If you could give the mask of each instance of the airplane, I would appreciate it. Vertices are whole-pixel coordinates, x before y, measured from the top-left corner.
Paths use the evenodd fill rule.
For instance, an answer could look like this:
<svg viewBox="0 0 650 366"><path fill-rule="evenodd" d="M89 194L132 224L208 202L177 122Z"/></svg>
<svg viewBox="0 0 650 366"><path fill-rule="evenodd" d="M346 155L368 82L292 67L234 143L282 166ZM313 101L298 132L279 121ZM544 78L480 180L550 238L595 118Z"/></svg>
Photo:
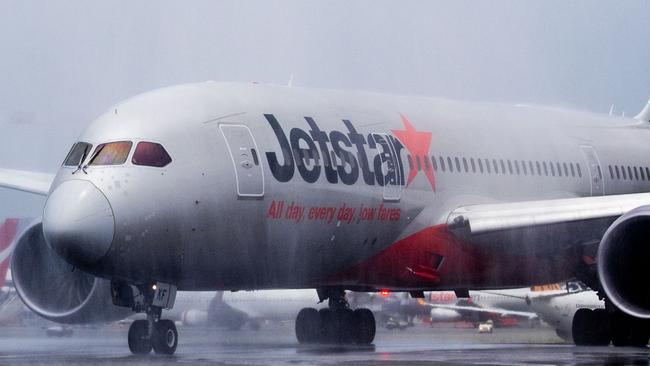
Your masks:
<svg viewBox="0 0 650 366"><path fill-rule="evenodd" d="M650 168L646 161L650 136L650 102L634 119L547 107L463 102L433 98L242 83L205 82L163 88L135 96L110 108L87 127L64 160L56 175L8 169L0 171L0 186L47 196L41 220L19 234L12 259L12 273L17 292L30 309L49 320L65 323L106 321L142 311L148 317L131 323L128 338L129 349L135 354L174 354L179 338L174 322L162 317L163 309L172 308L177 290L200 291L312 288L328 305L326 309L303 308L296 317L296 337L300 343L327 342L371 344L375 336L375 318L368 308L351 309L345 291L403 291L422 299L424 291L453 290L465 298L470 290L520 287L578 279L604 297L607 311L584 311L578 329L586 334L590 345L645 346L650 336L650 291L643 281L648 276L647 251L642 244L650 214Z"/></svg>
<svg viewBox="0 0 650 366"><path fill-rule="evenodd" d="M262 290L264 291L212 292L191 292L179 291L173 308L168 314L169 318L181 321L184 325L195 326L203 326L208 325L223 326L233 330L237 330L247 323L253 331L259 329L261 323L267 321L281 321L292 320L302 308L316 306L319 301L316 293L312 290Z"/></svg>

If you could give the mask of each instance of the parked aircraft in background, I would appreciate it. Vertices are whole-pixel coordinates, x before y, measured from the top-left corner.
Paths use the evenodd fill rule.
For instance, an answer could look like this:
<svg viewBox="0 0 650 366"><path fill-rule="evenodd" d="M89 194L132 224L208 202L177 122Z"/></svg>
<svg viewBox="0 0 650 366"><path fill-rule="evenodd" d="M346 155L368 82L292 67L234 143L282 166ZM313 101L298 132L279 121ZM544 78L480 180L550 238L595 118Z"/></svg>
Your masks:
<svg viewBox="0 0 650 366"><path fill-rule="evenodd" d="M351 310L344 291L406 291L421 299L424 291L512 288L578 278L604 297L609 311L581 311L579 327L591 344L646 345L650 336L650 288L645 283L648 273L647 229L650 216L650 167L647 163L650 137L650 104L634 119L539 107L457 102L437 99L248 84L210 82L166 88L139 95L111 108L86 129L65 159L56 177L21 171L0 170L0 185L48 196L42 220L22 232L12 257L14 286L27 306L43 317L60 322L105 321L124 317L133 312L147 312L147 319L132 322L128 344L133 353L174 353L179 337L173 322L162 318L162 310L173 307L176 291L317 288L320 300L328 300L328 310L302 309L295 320L298 341L371 344L375 333L374 315L366 308Z"/></svg>

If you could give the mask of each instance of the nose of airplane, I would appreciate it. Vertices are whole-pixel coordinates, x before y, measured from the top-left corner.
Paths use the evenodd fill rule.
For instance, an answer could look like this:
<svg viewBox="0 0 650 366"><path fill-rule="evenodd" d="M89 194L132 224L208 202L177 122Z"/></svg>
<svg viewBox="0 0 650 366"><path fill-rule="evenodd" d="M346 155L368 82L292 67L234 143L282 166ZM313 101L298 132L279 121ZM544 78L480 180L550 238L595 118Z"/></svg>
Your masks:
<svg viewBox="0 0 650 366"><path fill-rule="evenodd" d="M84 265L91 264L102 258L109 250L113 241L114 231L114 218L113 211L105 195L90 182L82 180L72 180L61 183L49 196L45 205L43 216L43 231L45 239L50 246L54 250L71 264L78 265Z"/></svg>

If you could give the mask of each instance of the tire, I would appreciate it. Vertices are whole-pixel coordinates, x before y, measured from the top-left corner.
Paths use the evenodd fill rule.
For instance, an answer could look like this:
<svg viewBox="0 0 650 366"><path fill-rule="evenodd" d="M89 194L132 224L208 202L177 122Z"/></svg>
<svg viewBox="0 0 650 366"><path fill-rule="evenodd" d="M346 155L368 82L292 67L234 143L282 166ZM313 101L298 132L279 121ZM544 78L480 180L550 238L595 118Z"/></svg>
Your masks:
<svg viewBox="0 0 650 366"><path fill-rule="evenodd" d="M134 354L139 355L147 354L151 352L152 346L151 342L149 338L148 329L148 322L145 320L137 320L133 322L129 328L128 337L128 343L130 351Z"/></svg>
<svg viewBox="0 0 650 366"><path fill-rule="evenodd" d="M590 344L598 346L608 346L611 340L610 319L609 313L604 309L596 309L592 311L591 319L591 323L589 323L587 328L590 334Z"/></svg>
<svg viewBox="0 0 650 366"><path fill-rule="evenodd" d="M339 344L348 344L353 343L354 339L354 332L356 327L355 321L355 317L354 312L350 309L338 309L333 312L332 320L333 342Z"/></svg>
<svg viewBox="0 0 650 366"><path fill-rule="evenodd" d="M619 311L613 313L611 327L612 342L615 346L622 347L646 347L650 338L650 325L647 320L640 319L632 317Z"/></svg>
<svg viewBox="0 0 650 366"><path fill-rule="evenodd" d="M319 310L320 329L318 342L323 343L333 343L336 338L336 333L334 327L335 325L333 321L333 311L328 308L324 308Z"/></svg>
<svg viewBox="0 0 650 366"><path fill-rule="evenodd" d="M589 335L588 330L588 326L592 319L592 309L582 308L578 309L574 315L572 322L572 336L575 344L579 346L589 345L590 343Z"/></svg>
<svg viewBox="0 0 650 366"><path fill-rule="evenodd" d="M155 353L159 354L170 355L174 354L178 343L178 333L174 322L170 320L164 319L165 320L160 320L155 323L152 335L151 344Z"/></svg>
<svg viewBox="0 0 650 366"><path fill-rule="evenodd" d="M318 341L321 330L321 320L319 312L313 308L302 308L296 317L295 330L296 337L299 343L314 343Z"/></svg>
<svg viewBox="0 0 650 366"><path fill-rule="evenodd" d="M354 310L355 326L356 324L354 335L354 342L361 345L369 345L373 342L375 335L376 331L376 327L375 318L372 312L368 309L364 308Z"/></svg>

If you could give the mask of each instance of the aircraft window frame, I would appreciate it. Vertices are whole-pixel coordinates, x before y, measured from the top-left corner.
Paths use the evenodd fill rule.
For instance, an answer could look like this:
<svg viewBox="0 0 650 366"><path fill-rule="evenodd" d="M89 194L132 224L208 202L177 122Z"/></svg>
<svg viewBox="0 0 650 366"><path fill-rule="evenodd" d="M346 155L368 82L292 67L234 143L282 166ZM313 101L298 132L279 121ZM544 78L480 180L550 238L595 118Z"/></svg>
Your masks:
<svg viewBox="0 0 650 366"><path fill-rule="evenodd" d="M462 160L464 169L467 174L469 171L468 165L467 161L465 157L463 157Z"/></svg>
<svg viewBox="0 0 650 366"><path fill-rule="evenodd" d="M506 175L505 163L503 159L499 159L500 161L500 163L502 175Z"/></svg>
<svg viewBox="0 0 650 366"><path fill-rule="evenodd" d="M556 162L556 169L558 173L558 176L561 177L563 176L562 169L560 162Z"/></svg>
<svg viewBox="0 0 650 366"><path fill-rule="evenodd" d="M638 171L637 172L637 168L635 165L633 168L635 178L638 182L639 178Z"/></svg>
<svg viewBox="0 0 650 366"><path fill-rule="evenodd" d="M538 176L542 176L542 174L541 165L539 161L536 161L536 164Z"/></svg>
<svg viewBox="0 0 650 366"><path fill-rule="evenodd" d="M490 165L489 159L485 158L485 163L487 174L492 174L491 170Z"/></svg>
<svg viewBox="0 0 650 366"><path fill-rule="evenodd" d="M93 149L93 144L83 141L78 141L73 144L65 158L62 164L63 167L71 168L75 168L81 166L87 158L91 155L90 153ZM79 161L73 164L69 164L68 161L72 156L73 152L76 152L76 147L82 145L85 145L84 151L83 151L81 156L79 156Z"/></svg>
<svg viewBox="0 0 650 366"><path fill-rule="evenodd" d="M623 180L627 180L627 174L624 166L621 166L621 168Z"/></svg>
<svg viewBox="0 0 650 366"><path fill-rule="evenodd" d="M484 174L484 170L482 160L481 158L477 158L478 165L480 174Z"/></svg>
<svg viewBox="0 0 650 366"><path fill-rule="evenodd" d="M462 172L459 158L457 157L454 158L455 161L457 172L461 173Z"/></svg>
<svg viewBox="0 0 650 366"><path fill-rule="evenodd" d="M570 163L571 176L575 178L575 169L573 163Z"/></svg>
<svg viewBox="0 0 650 366"><path fill-rule="evenodd" d="M627 166L629 178L631 180L633 180L632 170L630 166Z"/></svg>
<svg viewBox="0 0 650 366"><path fill-rule="evenodd" d="M441 169L444 173L446 171L444 158L441 156L440 155L439 160Z"/></svg>
<svg viewBox="0 0 650 366"><path fill-rule="evenodd" d="M498 165L498 164L496 159L492 159L493 166L494 170L494 174L497 175L499 174Z"/></svg>
<svg viewBox="0 0 650 366"><path fill-rule="evenodd" d="M512 164L511 160L509 158L507 161L508 171L510 175L514 175Z"/></svg>
<svg viewBox="0 0 650 366"><path fill-rule="evenodd" d="M555 176L555 171L554 164L551 162L549 162L549 163L551 174L554 178Z"/></svg>
<svg viewBox="0 0 650 366"><path fill-rule="evenodd" d="M438 167L435 156L431 156L431 161L433 169L433 170L437 172L438 171Z"/></svg>
<svg viewBox="0 0 650 366"><path fill-rule="evenodd" d="M162 143L144 140L142 140L135 143L130 160L132 165L140 167L163 168L167 166L173 162L173 159ZM144 157L142 162L138 162L136 156L140 151L141 146L144 148L148 147L151 150L142 152L142 154L150 154ZM251 154L255 165L258 166L260 162L255 149L251 149ZM152 154L159 154L156 156Z"/></svg>
<svg viewBox="0 0 650 366"><path fill-rule="evenodd" d="M472 173L476 173L476 167L474 158L470 158L470 164L472 169Z"/></svg>
<svg viewBox="0 0 650 366"><path fill-rule="evenodd" d="M517 175L521 175L521 171L520 169L519 162L518 160L514 160L515 171Z"/></svg>
<svg viewBox="0 0 650 366"><path fill-rule="evenodd" d="M130 157L133 150L133 141L127 140L118 140L98 144L95 148L93 154L89 160L87 165L91 167L122 166L126 164ZM106 147L111 145L115 145L118 144L128 144L128 151L124 154L118 157L119 159L115 157L113 159L110 163L95 163L95 161L102 153Z"/></svg>
<svg viewBox="0 0 650 366"><path fill-rule="evenodd" d="M532 160L529 160L528 162L530 174L531 176L535 176L535 174L534 165Z"/></svg>
<svg viewBox="0 0 650 366"><path fill-rule="evenodd" d="M619 170L619 166L617 165L614 166L614 168L616 173L616 177L619 181L621 179L621 175Z"/></svg>
<svg viewBox="0 0 650 366"><path fill-rule="evenodd" d="M576 166L579 179L580 178L582 178L582 169L580 164L578 163L576 163Z"/></svg>
<svg viewBox="0 0 650 366"><path fill-rule="evenodd" d="M449 168L449 172L454 172L453 167L453 163L451 157L448 156L447 159L447 163Z"/></svg>
<svg viewBox="0 0 650 366"><path fill-rule="evenodd" d="M612 179L614 179L614 173L613 169L611 165L608 165L609 170L610 174L610 179L614 180Z"/></svg>
<svg viewBox="0 0 650 366"><path fill-rule="evenodd" d="M525 176L527 176L528 175L526 163L523 159L521 162L522 169Z"/></svg>

